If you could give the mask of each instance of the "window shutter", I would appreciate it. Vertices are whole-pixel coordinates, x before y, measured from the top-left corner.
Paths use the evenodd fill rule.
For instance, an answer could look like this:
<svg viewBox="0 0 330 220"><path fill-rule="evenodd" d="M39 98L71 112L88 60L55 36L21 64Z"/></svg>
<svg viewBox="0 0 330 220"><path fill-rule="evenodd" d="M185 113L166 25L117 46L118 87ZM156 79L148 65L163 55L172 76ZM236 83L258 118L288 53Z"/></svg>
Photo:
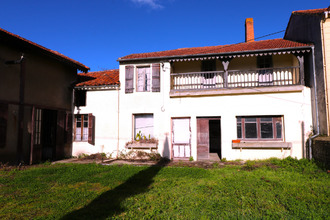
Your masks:
<svg viewBox="0 0 330 220"><path fill-rule="evenodd" d="M160 64L153 64L152 67L152 92L160 92Z"/></svg>
<svg viewBox="0 0 330 220"><path fill-rule="evenodd" d="M88 143L94 145L95 145L95 116L91 115L93 114L88 114Z"/></svg>
<svg viewBox="0 0 330 220"><path fill-rule="evenodd" d="M134 71L134 67L132 66L126 66L125 69L125 93L133 93L133 85Z"/></svg>
<svg viewBox="0 0 330 220"><path fill-rule="evenodd" d="M6 104L0 104L0 148L1 148L5 147L6 143L7 129L7 123L8 105Z"/></svg>

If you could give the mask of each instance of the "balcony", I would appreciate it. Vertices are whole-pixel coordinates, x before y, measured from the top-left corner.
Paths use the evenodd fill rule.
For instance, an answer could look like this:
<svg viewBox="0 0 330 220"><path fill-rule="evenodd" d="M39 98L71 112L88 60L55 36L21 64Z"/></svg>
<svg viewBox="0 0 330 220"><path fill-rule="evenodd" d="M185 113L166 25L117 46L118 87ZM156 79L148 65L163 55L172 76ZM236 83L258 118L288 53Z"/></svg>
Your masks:
<svg viewBox="0 0 330 220"><path fill-rule="evenodd" d="M198 90L216 90L238 88L261 87L282 86L303 85L303 79L300 75L299 71L299 67L287 67L283 68L269 68L250 70L233 70L225 72L225 71L200 72L180 73L171 73L171 92Z"/></svg>

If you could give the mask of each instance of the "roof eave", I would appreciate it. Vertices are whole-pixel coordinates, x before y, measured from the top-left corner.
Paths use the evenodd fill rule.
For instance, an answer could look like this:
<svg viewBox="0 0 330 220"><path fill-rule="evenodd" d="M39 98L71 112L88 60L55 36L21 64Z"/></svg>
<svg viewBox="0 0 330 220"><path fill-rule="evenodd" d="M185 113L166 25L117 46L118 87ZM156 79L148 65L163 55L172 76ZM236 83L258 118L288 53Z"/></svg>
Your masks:
<svg viewBox="0 0 330 220"><path fill-rule="evenodd" d="M240 51L233 52L215 53L202 54L182 55L169 56L157 57L137 58L125 59L120 59L120 58L116 61L121 62L133 61L152 60L169 60L175 58L186 58L190 57L209 56L213 56L217 55L222 56L234 55L243 54L252 54L269 52L282 51L300 50L307 49L311 49L312 47L312 45L308 46L295 47L283 48L275 48L258 50Z"/></svg>
<svg viewBox="0 0 330 220"><path fill-rule="evenodd" d="M62 54L60 55L55 53L59 53L57 51L53 52L54 51L43 46L31 41L24 38L18 35L12 33L0 28L0 32L10 41L19 42L19 44L26 48L30 48L33 50L38 50L47 55L61 62L66 63L70 65L75 67L75 68L84 72L86 72L91 69L90 68L84 65L79 62L72 59Z"/></svg>
<svg viewBox="0 0 330 220"><path fill-rule="evenodd" d="M118 88L121 86L118 84L110 84L112 85L107 85L91 86L76 86L73 88L80 90L108 90Z"/></svg>

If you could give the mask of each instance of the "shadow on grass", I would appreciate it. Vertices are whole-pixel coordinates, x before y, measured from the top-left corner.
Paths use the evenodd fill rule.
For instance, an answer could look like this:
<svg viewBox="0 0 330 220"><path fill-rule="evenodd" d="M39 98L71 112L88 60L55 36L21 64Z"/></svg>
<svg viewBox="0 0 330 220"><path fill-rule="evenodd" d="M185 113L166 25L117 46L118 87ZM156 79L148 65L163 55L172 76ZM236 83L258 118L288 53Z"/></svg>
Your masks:
<svg viewBox="0 0 330 220"><path fill-rule="evenodd" d="M126 210L120 205L124 200L135 195L147 192L149 190L149 186L153 183L153 179L157 174L168 162L160 161L160 162L143 170L129 178L126 182L109 191L105 192L84 207L78 210L72 212L66 215L62 218L63 220L80 219L103 219L110 218L121 213Z"/></svg>

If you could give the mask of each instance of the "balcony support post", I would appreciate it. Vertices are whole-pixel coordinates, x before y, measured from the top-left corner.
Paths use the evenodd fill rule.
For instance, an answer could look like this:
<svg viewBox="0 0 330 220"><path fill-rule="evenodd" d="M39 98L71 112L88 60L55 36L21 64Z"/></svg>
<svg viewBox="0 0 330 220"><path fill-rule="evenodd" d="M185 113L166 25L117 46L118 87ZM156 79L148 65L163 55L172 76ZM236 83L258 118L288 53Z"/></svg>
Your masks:
<svg viewBox="0 0 330 220"><path fill-rule="evenodd" d="M303 85L305 84L304 77L304 56L302 55L296 55L297 58L299 62L299 70L300 80L300 84Z"/></svg>
<svg viewBox="0 0 330 220"><path fill-rule="evenodd" d="M221 60L222 64L224 68L224 88L228 88L228 68L230 61L231 60Z"/></svg>

